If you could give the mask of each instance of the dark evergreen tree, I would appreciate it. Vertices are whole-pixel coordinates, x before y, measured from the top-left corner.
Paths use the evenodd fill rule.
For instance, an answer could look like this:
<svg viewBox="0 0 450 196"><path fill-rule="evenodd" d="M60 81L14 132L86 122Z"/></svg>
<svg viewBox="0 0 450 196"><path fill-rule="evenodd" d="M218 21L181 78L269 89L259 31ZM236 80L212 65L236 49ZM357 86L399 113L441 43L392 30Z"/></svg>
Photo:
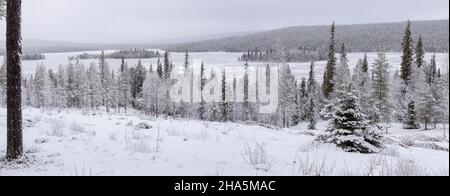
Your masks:
<svg viewBox="0 0 450 196"><path fill-rule="evenodd" d="M199 116L200 120L205 120L206 118L206 102L204 100L203 93L204 87L206 83L205 71L204 67L204 63L202 61L200 71L200 82L201 98L200 105L198 111Z"/></svg>
<svg viewBox="0 0 450 196"><path fill-rule="evenodd" d="M305 119L308 123L308 129L311 130L315 130L318 119L318 106L317 108L318 97L317 97L319 92L317 92L316 82L315 75L315 67L314 62L311 62L310 67L308 82L308 94L305 112Z"/></svg>
<svg viewBox="0 0 450 196"><path fill-rule="evenodd" d="M295 86L296 92L294 98L294 104L296 108L293 115L292 116L292 125L295 126L296 126L300 123L301 119L301 118L303 107L302 103L300 103L300 97L302 93L301 92L302 90L298 88L298 85L296 80L295 82ZM304 80L301 81L304 82ZM304 86L304 83L303 84Z"/></svg>
<svg viewBox="0 0 450 196"><path fill-rule="evenodd" d="M135 77L136 77L137 90L137 94L141 96L142 96L143 86L143 84L145 80L147 73L147 72L144 66L143 65L141 60L139 60L136 68L137 72Z"/></svg>
<svg viewBox="0 0 450 196"><path fill-rule="evenodd" d="M410 101L408 105L408 109L406 114L404 116L403 128L406 129L419 129L420 127L420 126L417 122L417 115L415 106L415 102L414 101Z"/></svg>
<svg viewBox="0 0 450 196"><path fill-rule="evenodd" d="M415 84L413 78L414 69L412 65L414 61L413 57L414 57L413 45L414 45L412 37L411 24L409 20L407 23L407 28L406 28L402 43L402 51L401 74L400 76L403 82L403 86L401 90L401 94L403 98L407 98L407 94L415 93L415 88L414 90ZM403 124L406 129L414 129L419 127L417 121L415 110L415 102L411 100L407 102L407 106L403 104L403 110L406 110L403 119ZM409 95L410 97L415 95Z"/></svg>
<svg viewBox="0 0 450 196"><path fill-rule="evenodd" d="M412 71L413 55L414 55L413 48L413 42L411 29L411 25L410 21L408 21L406 30L403 38L402 47L402 52L401 73L401 78L405 84L409 84L411 79Z"/></svg>
<svg viewBox="0 0 450 196"><path fill-rule="evenodd" d="M363 62L361 67L361 71L365 73L368 73L369 71L369 65L368 61L367 54L364 54Z"/></svg>
<svg viewBox="0 0 450 196"><path fill-rule="evenodd" d="M282 127L290 127L292 124L292 120L293 116L298 110L298 104L295 103L295 96L299 94L299 90L296 87L296 82L295 77L292 73L289 65L287 64L282 66L279 72L280 73L279 82L279 88L278 97L279 95L278 104L278 114L281 114L281 123Z"/></svg>
<svg viewBox="0 0 450 196"><path fill-rule="evenodd" d="M324 74L323 87L323 94L325 98L329 98L334 89L334 78L336 66L336 62L337 60L335 56L336 51L335 46L336 48L335 33L335 23L333 22L331 29L331 33L330 44L328 48L328 58L327 63Z"/></svg>
<svg viewBox="0 0 450 196"><path fill-rule="evenodd" d="M164 76L164 71L162 65L160 61L160 59L158 59L157 68L157 70L156 70L159 77L160 78L162 79Z"/></svg>
<svg viewBox="0 0 450 196"><path fill-rule="evenodd" d="M308 103L306 113L306 119L308 123L308 130L315 130L316 128L317 123L318 119L316 109L316 104L314 100L314 98L310 97Z"/></svg>
<svg viewBox="0 0 450 196"><path fill-rule="evenodd" d="M141 60L139 60L138 63L135 68L130 69L131 75L132 75L131 80L131 95L133 102L133 107L137 108L138 106L142 106L143 91L143 87L145 79L147 75L147 71L143 65Z"/></svg>
<svg viewBox="0 0 450 196"><path fill-rule="evenodd" d="M169 57L169 53L167 50L164 54L164 65L163 63L164 69L164 77L166 80L170 78L171 72L171 66Z"/></svg>
<svg viewBox="0 0 450 196"><path fill-rule="evenodd" d="M190 65L189 61L189 57L190 59L189 54L188 50L187 49L185 53L184 66L184 67L186 71L189 67L189 63Z"/></svg>
<svg viewBox="0 0 450 196"><path fill-rule="evenodd" d="M314 92L315 94L316 87L315 72L315 68L314 61L312 61L310 65L310 68L308 82L308 86L307 91L308 89L308 94L309 96L313 96Z"/></svg>
<svg viewBox="0 0 450 196"><path fill-rule="evenodd" d="M121 59L120 72L124 72L126 67L126 64L125 59L123 56Z"/></svg>
<svg viewBox="0 0 450 196"><path fill-rule="evenodd" d="M325 142L335 144L348 152L371 153L379 152L379 150L384 146L381 144L382 132L378 127L371 127L368 122L359 105L358 94L353 88L351 84L343 85L343 89L336 92L338 96L337 106L332 118L329 126L325 134L319 136L319 139Z"/></svg>
<svg viewBox="0 0 450 196"><path fill-rule="evenodd" d="M227 89L226 76L225 69L222 74L221 87L221 99L220 108L221 122L226 122L230 121L230 104L228 99L227 98L228 94L227 93Z"/></svg>
<svg viewBox="0 0 450 196"><path fill-rule="evenodd" d="M424 66L425 62L424 57L425 59L425 54L423 41L422 36L420 36L417 42L416 46L415 55L416 59L416 63L418 67L418 68L422 68Z"/></svg>
<svg viewBox="0 0 450 196"><path fill-rule="evenodd" d="M243 83L244 87L243 88L244 99L243 104L243 119L244 121L251 120L251 116L250 118L251 112L249 96L249 65L247 61L244 66L245 66L244 80Z"/></svg>
<svg viewBox="0 0 450 196"><path fill-rule="evenodd" d="M307 107L306 109L308 98L308 86L306 78L302 78L300 84L298 98L297 96L296 100L298 107L298 114L300 118L300 121L305 121L306 117L305 115L306 111Z"/></svg>
<svg viewBox="0 0 450 196"><path fill-rule="evenodd" d="M428 84L431 84L437 81L438 77L438 72L436 60L436 55L434 54L431 59L430 63L426 70L426 79Z"/></svg>

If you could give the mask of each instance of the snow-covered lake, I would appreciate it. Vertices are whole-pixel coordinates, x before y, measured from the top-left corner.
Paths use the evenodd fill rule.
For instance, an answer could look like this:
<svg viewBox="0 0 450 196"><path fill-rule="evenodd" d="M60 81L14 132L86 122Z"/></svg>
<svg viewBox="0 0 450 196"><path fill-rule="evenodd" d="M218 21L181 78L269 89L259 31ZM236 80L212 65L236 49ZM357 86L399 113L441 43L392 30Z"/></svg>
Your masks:
<svg viewBox="0 0 450 196"><path fill-rule="evenodd" d="M224 68L234 69L243 67L244 62L239 62L238 58L242 53L211 52L207 52L203 53L190 53L190 59L200 59L204 62L207 69L216 68L220 70ZM86 52L70 52L68 53L45 53L46 59L44 60L28 61L23 61L23 74L27 75L34 73L36 65L43 64L49 69L57 70L59 65L63 65L68 63L68 57L75 56ZM310 63L290 63L293 73L299 78L308 76L309 68ZM401 57L401 53L387 53L386 55L391 66L392 73L400 67ZM448 67L448 54L444 53L436 53L437 62L440 67ZM171 53L171 59L174 64L179 66L183 64L185 53ZM363 57L364 53L349 53L348 55L350 66L352 67L357 64L358 59ZM318 80L321 80L326 61L318 61L316 64L316 76ZM118 69L121 63L121 59L107 59L108 64L114 69ZM157 59L141 59L144 65L148 67L151 64L155 65L157 63ZM98 64L98 60L92 59L90 60L80 60L87 67L92 63ZM375 53L367 53L370 64L373 63L378 54ZM129 66L137 65L138 59L126 59ZM428 53L425 58L429 62L431 58L432 54ZM86 53L99 54L101 51L90 51ZM251 63L252 66L258 64L262 65L267 63ZM3 56L0 56L0 60L3 61ZM113 51L104 51L107 53Z"/></svg>

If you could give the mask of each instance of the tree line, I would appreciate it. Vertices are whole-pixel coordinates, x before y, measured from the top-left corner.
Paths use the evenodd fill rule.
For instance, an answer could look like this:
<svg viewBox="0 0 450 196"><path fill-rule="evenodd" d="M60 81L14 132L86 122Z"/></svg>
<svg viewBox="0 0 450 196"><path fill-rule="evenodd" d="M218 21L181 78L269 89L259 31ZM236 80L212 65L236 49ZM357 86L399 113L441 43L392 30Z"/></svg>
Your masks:
<svg viewBox="0 0 450 196"><path fill-rule="evenodd" d="M319 25L317 26L309 26L291 27L272 30L264 32L253 33L246 35L231 37L188 43L184 43L160 46L162 48L174 52L184 52L187 47L194 52L211 52L220 51L246 53L248 49L253 49L257 48L263 51L273 48L283 49L287 52L300 46L316 49L322 51L327 51L328 43L329 25ZM339 25L339 31L336 32L336 40L339 45L345 43L349 52L376 52L379 48L383 47L389 52L401 52L402 35L406 22L396 22L394 23L364 24L344 25ZM412 21L413 26L412 31L415 35L422 35L424 40L427 44L425 47L426 51L435 52L447 52L449 37L449 20Z"/></svg>
<svg viewBox="0 0 450 196"><path fill-rule="evenodd" d="M130 59L143 59L158 58L162 57L159 51L155 51L151 50L134 48L135 49L126 49L118 51L113 52L108 54L104 54L106 59L123 59L121 58ZM85 53L78 55L75 57L68 57L73 60L76 59L98 59L101 57L100 54L96 54Z"/></svg>
<svg viewBox="0 0 450 196"><path fill-rule="evenodd" d="M326 50L309 48L309 47L300 46L300 47L293 49L288 50L286 49L276 49L272 48L264 50L257 49L249 50L238 58L238 61L251 62L306 62L324 60L326 59Z"/></svg>
<svg viewBox="0 0 450 196"><path fill-rule="evenodd" d="M26 61L37 60L42 60L46 59L46 56L40 53L36 53L32 54L26 54L22 55L22 60Z"/></svg>

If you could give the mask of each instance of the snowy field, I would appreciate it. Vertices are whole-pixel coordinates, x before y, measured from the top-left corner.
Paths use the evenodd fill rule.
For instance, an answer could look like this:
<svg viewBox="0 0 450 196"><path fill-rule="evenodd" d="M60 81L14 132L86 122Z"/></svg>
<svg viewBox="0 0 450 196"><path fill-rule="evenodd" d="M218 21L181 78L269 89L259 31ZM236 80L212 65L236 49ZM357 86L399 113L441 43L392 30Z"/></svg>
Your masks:
<svg viewBox="0 0 450 196"><path fill-rule="evenodd" d="M449 148L448 127L446 133L440 124L437 129L429 131L417 130L402 130L400 124L394 124L384 142L387 147L383 153L369 155L343 152L332 145L314 143L315 136L321 131L305 131L305 125L289 129L279 129L241 124L204 122L188 120L154 119L136 113L128 115L113 115L85 113L75 110L70 110L60 113L27 108L24 112L24 140L27 164L14 165L0 162L0 175L58 175L81 176L126 175L192 175L197 176L248 175L252 176L267 175L287 176L298 175L449 175ZM6 109L0 109L0 153L5 155L6 141ZM319 126L319 130L324 130L327 124L323 121Z"/></svg>
<svg viewBox="0 0 450 196"><path fill-rule="evenodd" d="M238 59L243 53L210 52L204 53L189 53L191 60L196 59L201 59L205 64L207 71L213 68L217 68L219 73L224 68L236 72L236 75L242 73L243 62L239 62ZM45 60L27 61L23 61L23 74L25 75L34 74L35 68L38 64L44 64L49 69L57 70L59 65L66 65L68 62L68 57L75 56L86 52L71 52L69 53L47 53L43 55L47 56ZM308 76L310 63L289 63L293 73L298 79ZM391 66L391 73L393 74L395 70L399 69L401 61L401 53L387 53L386 56ZM437 65L445 70L448 65L448 55L445 53L436 53ZM185 53L171 53L171 59L173 63L179 67L184 63ZM359 58L363 58L364 54L362 53L348 53L349 64L351 68L355 66ZM321 81L326 61L318 61L316 64L316 78ZM120 67L121 61L120 59L106 59L112 69L116 70ZM150 64L156 65L158 59L141 59L144 65L148 68ZM367 53L368 57L369 63L373 63L377 56L377 53ZM80 60L87 67L92 63L98 64L98 60L89 60ZM138 59L126 59L128 65L133 66L137 65ZM428 53L425 57L426 61L429 62L431 58L432 54ZM249 63L252 65L264 65L267 63ZM91 54L99 54L101 51L90 51ZM0 61L3 62L3 56L0 56ZM106 54L114 51L105 51Z"/></svg>

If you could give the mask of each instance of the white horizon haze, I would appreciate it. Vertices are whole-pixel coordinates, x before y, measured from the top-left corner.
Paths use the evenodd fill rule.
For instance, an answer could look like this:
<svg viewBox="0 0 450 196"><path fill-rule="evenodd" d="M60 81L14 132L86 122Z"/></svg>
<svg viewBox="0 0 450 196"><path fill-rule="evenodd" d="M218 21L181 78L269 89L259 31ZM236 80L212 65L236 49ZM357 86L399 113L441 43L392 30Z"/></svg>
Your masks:
<svg viewBox="0 0 450 196"><path fill-rule="evenodd" d="M128 43L154 43L166 41L188 39L241 32L253 32L293 26L325 25L330 24L334 21L338 24L354 24L392 22L411 20L426 20L449 19L449 0L379 0L375 1L363 0L342 0L338 1L326 0L308 0L304 1L290 0L162 0L23 0L23 39L52 40L85 43L123 44ZM0 33L5 34L5 21L0 21Z"/></svg>

